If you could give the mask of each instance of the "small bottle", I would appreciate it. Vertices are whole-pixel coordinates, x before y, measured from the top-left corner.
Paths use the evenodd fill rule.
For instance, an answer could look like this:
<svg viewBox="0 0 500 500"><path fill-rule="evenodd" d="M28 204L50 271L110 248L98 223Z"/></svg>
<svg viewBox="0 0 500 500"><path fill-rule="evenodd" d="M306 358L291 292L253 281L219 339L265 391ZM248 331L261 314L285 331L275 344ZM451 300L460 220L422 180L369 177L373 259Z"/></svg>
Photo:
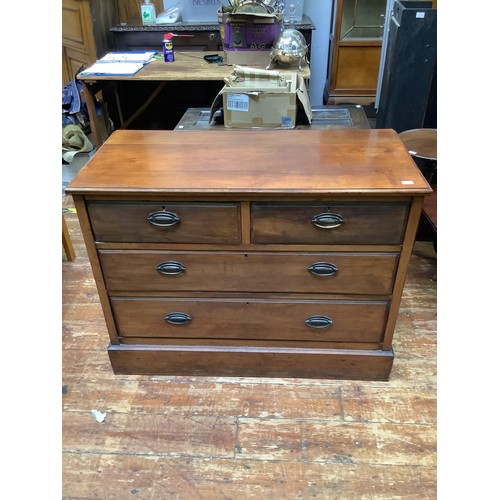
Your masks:
<svg viewBox="0 0 500 500"><path fill-rule="evenodd" d="M171 33L166 33L168 34L164 34L163 44L163 48L164 62L174 62L174 55L173 38L173 34Z"/></svg>
<svg viewBox="0 0 500 500"><path fill-rule="evenodd" d="M141 12L142 24L145 25L151 25L155 23L156 17L155 7L153 3L152 5L149 0L144 0L144 2L146 2L141 5Z"/></svg>

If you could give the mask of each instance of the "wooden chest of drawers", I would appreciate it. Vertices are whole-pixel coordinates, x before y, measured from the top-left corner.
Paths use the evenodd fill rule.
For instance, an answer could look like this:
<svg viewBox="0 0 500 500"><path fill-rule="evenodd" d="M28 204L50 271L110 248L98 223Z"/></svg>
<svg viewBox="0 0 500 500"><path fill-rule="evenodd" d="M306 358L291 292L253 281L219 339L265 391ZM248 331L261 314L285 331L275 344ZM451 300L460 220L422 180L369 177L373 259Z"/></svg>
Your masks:
<svg viewBox="0 0 500 500"><path fill-rule="evenodd" d="M189 131L142 131L120 130L113 134L67 188L75 203L109 331L109 354L114 373L335 378L387 380L393 363L392 339L405 278L424 197L432 191L393 130Z"/></svg>

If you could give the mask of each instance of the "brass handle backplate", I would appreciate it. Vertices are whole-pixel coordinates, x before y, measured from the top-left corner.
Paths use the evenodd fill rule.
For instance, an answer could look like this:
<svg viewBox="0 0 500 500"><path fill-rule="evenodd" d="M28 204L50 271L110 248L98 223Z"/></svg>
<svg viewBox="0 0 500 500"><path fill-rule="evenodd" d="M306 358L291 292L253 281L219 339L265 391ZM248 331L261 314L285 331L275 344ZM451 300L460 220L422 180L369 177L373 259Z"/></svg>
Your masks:
<svg viewBox="0 0 500 500"><path fill-rule="evenodd" d="M322 213L313 217L311 221L316 226L323 229L332 229L340 226L344 224L344 219L341 215L333 213Z"/></svg>
<svg viewBox="0 0 500 500"><path fill-rule="evenodd" d="M162 227L170 227L175 225L179 223L180 219L178 215L172 212L161 210L163 211L158 211L150 213L147 218L148 222L155 226Z"/></svg>
<svg viewBox="0 0 500 500"><path fill-rule="evenodd" d="M322 277L326 277L335 275L339 271L338 267L334 264L326 262L318 262L311 265L307 270L313 275Z"/></svg>
<svg viewBox="0 0 500 500"><path fill-rule="evenodd" d="M167 314L164 318L165 321L170 324L175 325L183 325L187 324L191 322L192 318L189 314L181 312L174 312Z"/></svg>
<svg viewBox="0 0 500 500"><path fill-rule="evenodd" d="M333 321L330 317L322 315L313 315L315 316L311 316L305 320L305 324L309 327L311 328L320 329L329 327L333 325Z"/></svg>
<svg viewBox="0 0 500 500"><path fill-rule="evenodd" d="M160 273L166 275L178 275L182 273L186 270L185 266L181 263L174 261L167 261L157 264L156 270Z"/></svg>

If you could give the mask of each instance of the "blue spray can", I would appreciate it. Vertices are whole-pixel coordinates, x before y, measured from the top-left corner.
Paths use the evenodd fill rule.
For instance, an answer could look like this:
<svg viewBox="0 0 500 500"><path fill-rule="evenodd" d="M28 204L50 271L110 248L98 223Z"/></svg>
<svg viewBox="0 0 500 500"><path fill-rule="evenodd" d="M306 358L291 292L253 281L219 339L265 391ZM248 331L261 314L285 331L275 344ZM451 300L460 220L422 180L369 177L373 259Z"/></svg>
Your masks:
<svg viewBox="0 0 500 500"><path fill-rule="evenodd" d="M173 38L173 34L171 33L166 33L168 34L164 34L163 44L163 48L164 62L174 62L174 55Z"/></svg>

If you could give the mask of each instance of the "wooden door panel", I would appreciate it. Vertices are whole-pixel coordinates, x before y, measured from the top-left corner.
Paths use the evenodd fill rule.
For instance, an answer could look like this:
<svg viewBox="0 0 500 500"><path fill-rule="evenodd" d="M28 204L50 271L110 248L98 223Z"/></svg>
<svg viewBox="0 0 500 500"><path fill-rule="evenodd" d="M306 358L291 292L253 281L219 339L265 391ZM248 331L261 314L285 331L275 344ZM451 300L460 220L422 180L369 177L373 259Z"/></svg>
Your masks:
<svg viewBox="0 0 500 500"><path fill-rule="evenodd" d="M380 62L381 47L377 46L350 46L348 47L339 47L338 54L338 61L336 73L332 82L331 93L371 93L375 94L377 86L378 75Z"/></svg>

